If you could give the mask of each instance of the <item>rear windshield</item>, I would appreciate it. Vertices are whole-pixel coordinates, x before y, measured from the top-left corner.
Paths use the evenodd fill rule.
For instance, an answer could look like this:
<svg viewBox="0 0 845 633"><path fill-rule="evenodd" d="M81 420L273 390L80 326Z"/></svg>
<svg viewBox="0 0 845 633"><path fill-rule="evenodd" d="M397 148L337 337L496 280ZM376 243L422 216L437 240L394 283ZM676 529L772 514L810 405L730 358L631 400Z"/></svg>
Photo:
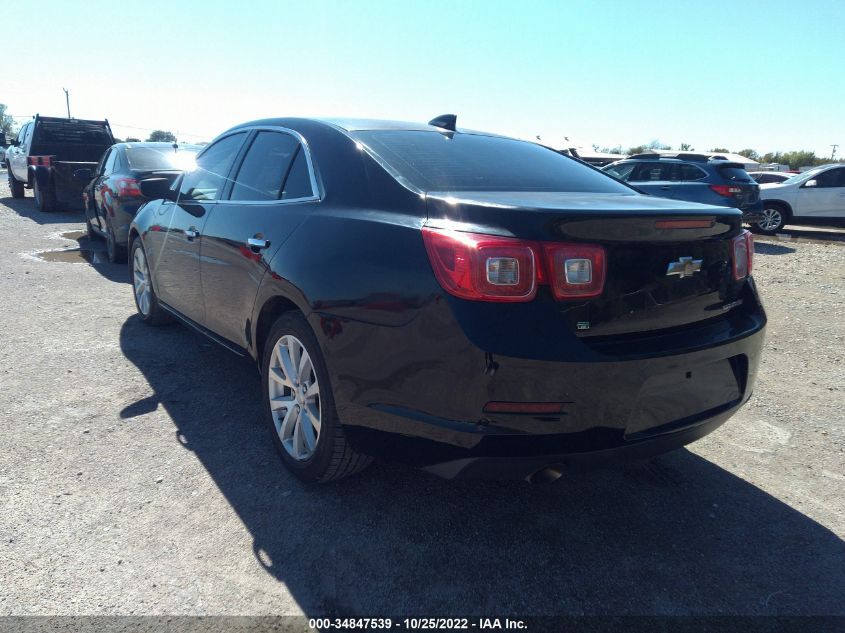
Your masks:
<svg viewBox="0 0 845 633"><path fill-rule="evenodd" d="M720 167L719 172L725 179L738 182L743 182L752 183L756 182L748 173L746 170L740 167Z"/></svg>
<svg viewBox="0 0 845 633"><path fill-rule="evenodd" d="M182 148L176 149L169 147L152 148L148 147L135 147L126 149L127 158L131 169L140 170L188 170L193 164L193 160L198 150L193 148Z"/></svg>
<svg viewBox="0 0 845 633"><path fill-rule="evenodd" d="M575 160L533 143L504 138L464 133L448 134L431 131L380 130L355 132L352 136L363 145L398 179L421 191L539 191L564 192L632 193L632 189L610 177Z"/></svg>

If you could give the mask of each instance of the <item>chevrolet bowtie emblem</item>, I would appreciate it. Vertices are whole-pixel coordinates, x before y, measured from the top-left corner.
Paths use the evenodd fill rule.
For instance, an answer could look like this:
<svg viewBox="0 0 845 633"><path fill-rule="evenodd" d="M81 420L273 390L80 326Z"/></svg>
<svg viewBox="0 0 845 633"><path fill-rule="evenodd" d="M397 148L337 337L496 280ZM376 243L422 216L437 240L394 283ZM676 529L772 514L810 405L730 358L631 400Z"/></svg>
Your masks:
<svg viewBox="0 0 845 633"><path fill-rule="evenodd" d="M703 260L695 260L691 257L680 257L678 261L672 262L667 266L666 276L677 275L681 278L691 276L701 270Z"/></svg>

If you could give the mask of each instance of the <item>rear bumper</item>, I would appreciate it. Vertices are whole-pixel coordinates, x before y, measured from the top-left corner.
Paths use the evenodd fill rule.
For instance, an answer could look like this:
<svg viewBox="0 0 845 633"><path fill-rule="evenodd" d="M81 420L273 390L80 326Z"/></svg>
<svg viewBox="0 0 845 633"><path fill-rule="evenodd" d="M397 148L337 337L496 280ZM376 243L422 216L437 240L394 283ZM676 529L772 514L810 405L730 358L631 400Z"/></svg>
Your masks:
<svg viewBox="0 0 845 633"><path fill-rule="evenodd" d="M763 200L758 200L758 201L741 209L743 216L743 222L750 224L758 223L762 219L763 209Z"/></svg>

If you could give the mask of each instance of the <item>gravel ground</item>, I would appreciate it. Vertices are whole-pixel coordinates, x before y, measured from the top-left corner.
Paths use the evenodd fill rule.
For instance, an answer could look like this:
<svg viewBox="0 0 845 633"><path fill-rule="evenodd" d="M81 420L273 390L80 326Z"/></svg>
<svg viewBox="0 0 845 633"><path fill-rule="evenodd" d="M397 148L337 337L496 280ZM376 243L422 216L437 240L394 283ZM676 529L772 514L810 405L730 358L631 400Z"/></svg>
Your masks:
<svg viewBox="0 0 845 633"><path fill-rule="evenodd" d="M0 191L0 604L0 614L264 614L349 615L740 614L845 614L845 412L845 244L821 233L797 232L822 241L759 241L755 271L771 320L756 396L733 420L702 441L644 465L572 475L553 485L438 480L412 469L378 465L357 478L326 487L304 487L281 469L259 417L259 377L254 367L179 326L151 330L137 321L124 266L40 261L32 252L79 246L61 233L84 230L80 214L36 212L32 198L11 200L4 176Z"/></svg>

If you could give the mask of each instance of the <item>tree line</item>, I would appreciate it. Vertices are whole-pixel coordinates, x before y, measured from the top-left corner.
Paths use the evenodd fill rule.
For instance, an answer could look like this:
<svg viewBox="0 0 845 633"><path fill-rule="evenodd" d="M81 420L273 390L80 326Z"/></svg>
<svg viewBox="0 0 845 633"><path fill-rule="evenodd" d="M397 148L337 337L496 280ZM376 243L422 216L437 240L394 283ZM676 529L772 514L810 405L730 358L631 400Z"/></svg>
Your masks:
<svg viewBox="0 0 845 633"><path fill-rule="evenodd" d="M805 167L815 166L835 162L845 162L843 159L834 160L825 156L818 156L812 151L802 150L782 152L769 152L762 154L751 148L732 150L722 147L716 147L705 151L717 153L731 153L738 154L758 163L775 163L788 165L790 169L796 170ZM654 140L649 143L624 149L619 144L614 148L593 146L594 150L598 152L631 155L656 150L673 150L673 147ZM676 151L696 151L689 143L681 143Z"/></svg>

